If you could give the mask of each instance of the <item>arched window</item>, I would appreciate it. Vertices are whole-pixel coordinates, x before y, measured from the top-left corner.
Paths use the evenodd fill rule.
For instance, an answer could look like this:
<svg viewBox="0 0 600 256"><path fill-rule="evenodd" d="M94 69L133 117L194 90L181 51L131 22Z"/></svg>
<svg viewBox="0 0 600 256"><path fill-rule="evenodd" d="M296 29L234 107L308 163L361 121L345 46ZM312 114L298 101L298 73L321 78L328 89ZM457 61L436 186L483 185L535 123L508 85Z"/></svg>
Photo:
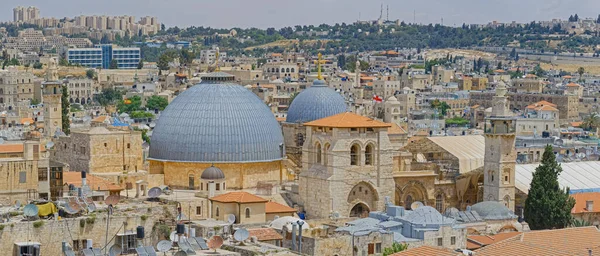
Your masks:
<svg viewBox="0 0 600 256"><path fill-rule="evenodd" d="M316 163L319 163L320 165L322 158L322 150L321 145L322 144L318 143L316 145Z"/></svg>
<svg viewBox="0 0 600 256"><path fill-rule="evenodd" d="M353 165L359 165L359 161L360 147L358 144L354 144L351 146L350 159L350 164Z"/></svg>
<svg viewBox="0 0 600 256"><path fill-rule="evenodd" d="M219 207L216 207L216 217L219 217L220 210Z"/></svg>
<svg viewBox="0 0 600 256"><path fill-rule="evenodd" d="M290 68L286 68L286 72L290 72Z"/></svg>
<svg viewBox="0 0 600 256"><path fill-rule="evenodd" d="M250 208L246 208L245 210L245 214L246 218L250 218Z"/></svg>
<svg viewBox="0 0 600 256"><path fill-rule="evenodd" d="M326 143L324 147L324 151L323 158L324 165L328 165L328 153L330 148L330 144Z"/></svg>
<svg viewBox="0 0 600 256"><path fill-rule="evenodd" d="M410 210L411 208L412 202L413 204L413 199L411 195L408 195L406 198L404 203L405 209Z"/></svg>
<svg viewBox="0 0 600 256"><path fill-rule="evenodd" d="M368 144L365 150L365 165L373 165L373 146L372 144Z"/></svg>
<svg viewBox="0 0 600 256"><path fill-rule="evenodd" d="M443 196L442 194L438 194L436 197L436 203L435 201L436 210L441 213L443 210L443 205L444 203Z"/></svg>
<svg viewBox="0 0 600 256"><path fill-rule="evenodd" d="M295 69L293 68L291 68L291 72L294 73L295 71Z"/></svg>
<svg viewBox="0 0 600 256"><path fill-rule="evenodd" d="M506 207L509 207L510 203L510 195L509 197L508 195L504 197L504 203Z"/></svg>

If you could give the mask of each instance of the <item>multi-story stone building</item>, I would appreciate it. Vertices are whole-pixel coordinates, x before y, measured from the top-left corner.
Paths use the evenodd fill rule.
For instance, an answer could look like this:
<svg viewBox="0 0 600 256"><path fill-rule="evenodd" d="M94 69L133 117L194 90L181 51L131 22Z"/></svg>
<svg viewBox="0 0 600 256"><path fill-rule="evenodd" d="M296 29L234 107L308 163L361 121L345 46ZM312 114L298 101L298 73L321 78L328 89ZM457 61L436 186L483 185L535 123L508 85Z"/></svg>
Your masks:
<svg viewBox="0 0 600 256"><path fill-rule="evenodd" d="M17 201L24 203L28 200L37 199L40 192L48 193L48 189L47 182L40 183L38 175L48 178L46 168L39 169L44 165L40 162L49 161L44 155L43 151L45 151L38 141L26 141L21 143L9 144L4 144L0 145L0 154L9 156L0 158L0 202L4 205L12 205Z"/></svg>
<svg viewBox="0 0 600 256"><path fill-rule="evenodd" d="M110 130L104 127L96 127L85 131L71 131L71 135L59 137L55 145L53 156L55 160L69 165L71 170L78 171L85 171L94 174L123 173L121 172L134 172L142 169L143 165L142 158L142 142L141 133L137 131Z"/></svg>
<svg viewBox="0 0 600 256"><path fill-rule="evenodd" d="M24 101L33 99L34 91L34 85L40 82L38 78L34 75L32 73L9 69L0 71L0 105L4 105L7 109L11 109L15 107L19 101Z"/></svg>
<svg viewBox="0 0 600 256"><path fill-rule="evenodd" d="M512 92L523 93L542 93L545 84L544 84L543 80L539 79L534 75L530 74L525 77L526 78L518 79L514 80L511 89Z"/></svg>
<svg viewBox="0 0 600 256"><path fill-rule="evenodd" d="M86 78L84 79L78 78L80 79L68 79L66 82L69 92L69 99L70 103L90 104L93 100L95 95L100 93L101 89L98 83L95 82L95 80Z"/></svg>
<svg viewBox="0 0 600 256"><path fill-rule="evenodd" d="M343 217L366 217L369 211L384 210L384 197L393 197L394 183L392 176L392 160L393 148L387 135L387 130L392 125L350 113L343 113L306 123L306 141L303 146L302 159L303 165L299 184L300 196L304 209L311 218L326 218L333 213L337 213Z"/></svg>
<svg viewBox="0 0 600 256"><path fill-rule="evenodd" d="M42 83L42 102L44 105L44 128L45 136L49 137L54 136L56 132L62 130L62 106L61 102L62 92L62 81L59 81L57 69L55 60L52 60L49 65L46 76L46 81Z"/></svg>
<svg viewBox="0 0 600 256"><path fill-rule="evenodd" d="M85 67L94 68L100 68L107 69L110 67L112 60L116 61L117 67L119 69L133 69L137 68L141 58L140 48L129 48L113 47L113 45L98 45L93 48L80 48L68 49L67 54L67 60L72 64L78 64Z"/></svg>
<svg viewBox="0 0 600 256"><path fill-rule="evenodd" d="M562 122L565 122L579 119L579 100L578 96L574 95L547 94L537 93L517 93L509 92L508 96L510 103L510 109L518 109L520 110L532 104L543 100L557 105L557 109L559 110L559 117ZM492 100L495 94L494 92L470 92L470 106L479 105L487 108L491 107Z"/></svg>
<svg viewBox="0 0 600 256"><path fill-rule="evenodd" d="M401 75L401 88L408 87L415 90L423 90L427 87L431 86L432 82L432 78L431 75L426 73L424 69L416 69L410 68L412 69L405 70Z"/></svg>

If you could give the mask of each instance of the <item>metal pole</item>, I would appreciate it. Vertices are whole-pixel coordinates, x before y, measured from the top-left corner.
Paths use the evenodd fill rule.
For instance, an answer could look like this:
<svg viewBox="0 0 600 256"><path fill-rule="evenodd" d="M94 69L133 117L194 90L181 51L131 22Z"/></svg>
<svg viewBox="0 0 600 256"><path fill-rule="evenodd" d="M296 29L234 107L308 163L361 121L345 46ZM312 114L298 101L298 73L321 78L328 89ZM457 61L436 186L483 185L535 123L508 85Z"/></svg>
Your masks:
<svg viewBox="0 0 600 256"><path fill-rule="evenodd" d="M295 251L296 249L296 233L297 223L293 222L291 223L292 227L292 251Z"/></svg>
<svg viewBox="0 0 600 256"><path fill-rule="evenodd" d="M110 205L108 206L107 219L107 223L105 237L105 241L104 252L105 254L108 252L106 252L108 245L108 232L109 226L110 214L112 213L113 207L114 206Z"/></svg>

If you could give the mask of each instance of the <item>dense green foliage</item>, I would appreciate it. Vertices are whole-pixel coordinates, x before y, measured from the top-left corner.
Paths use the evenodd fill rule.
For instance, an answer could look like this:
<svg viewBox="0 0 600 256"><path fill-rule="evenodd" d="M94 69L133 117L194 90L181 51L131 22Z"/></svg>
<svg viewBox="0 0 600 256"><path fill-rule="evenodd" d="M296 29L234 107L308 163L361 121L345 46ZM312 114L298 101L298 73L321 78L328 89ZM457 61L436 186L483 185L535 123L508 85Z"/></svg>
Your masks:
<svg viewBox="0 0 600 256"><path fill-rule="evenodd" d="M152 111L153 111L156 109L160 110L161 111L165 109L168 104L168 100L166 98L154 95L149 98L148 99L146 103L146 108Z"/></svg>
<svg viewBox="0 0 600 256"><path fill-rule="evenodd" d="M153 118L156 116L153 114L148 112L142 111L134 111L130 113L130 118L138 119L139 118Z"/></svg>
<svg viewBox="0 0 600 256"><path fill-rule="evenodd" d="M450 109L450 106L445 102L438 99L436 99L430 103L431 108L436 109L437 109L442 116L445 116L447 112L448 109Z"/></svg>
<svg viewBox="0 0 600 256"><path fill-rule="evenodd" d="M446 125L456 125L461 126L469 124L470 122L469 120L461 117L454 117L445 120Z"/></svg>
<svg viewBox="0 0 600 256"><path fill-rule="evenodd" d="M122 95L123 95L121 91L111 88L105 88L107 89L103 89L101 93L96 97L96 100L100 105L105 106L117 103L120 100L122 100Z"/></svg>
<svg viewBox="0 0 600 256"><path fill-rule="evenodd" d="M384 248L383 252L383 256L388 256L398 252L400 252L408 249L408 244L402 243L402 244L395 242L394 242L391 247L387 248Z"/></svg>
<svg viewBox="0 0 600 256"><path fill-rule="evenodd" d="M137 111L141 109L142 101L141 103L141 98L138 96L133 96L133 97L123 100L120 101L117 105L117 109L119 113L132 113L133 111Z"/></svg>
<svg viewBox="0 0 600 256"><path fill-rule="evenodd" d="M561 189L558 181L558 177L562 171L561 167L557 162L551 145L546 146L541 162L534 172L527 198L525 202L524 216L526 221L532 230L549 229L564 228L569 226L572 222L571 210L576 202L569 194L569 189Z"/></svg>
<svg viewBox="0 0 600 256"><path fill-rule="evenodd" d="M96 75L96 73L93 69L90 69L86 70L86 77L89 79L94 79Z"/></svg>
<svg viewBox="0 0 600 256"><path fill-rule="evenodd" d="M117 60L113 59L113 61L112 59L109 65L109 69L118 69L118 64Z"/></svg>
<svg viewBox="0 0 600 256"><path fill-rule="evenodd" d="M70 105L69 98L68 89L67 85L63 85L62 88L61 104L62 110L62 131L67 135L71 134L70 133L70 118L69 120Z"/></svg>

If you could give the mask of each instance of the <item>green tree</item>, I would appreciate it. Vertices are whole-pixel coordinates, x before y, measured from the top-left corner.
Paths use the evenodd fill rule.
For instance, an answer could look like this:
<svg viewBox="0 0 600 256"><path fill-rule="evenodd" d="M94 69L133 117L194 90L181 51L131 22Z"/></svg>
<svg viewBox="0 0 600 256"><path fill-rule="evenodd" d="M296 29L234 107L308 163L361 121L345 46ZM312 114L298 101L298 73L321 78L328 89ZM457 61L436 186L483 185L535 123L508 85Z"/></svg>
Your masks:
<svg viewBox="0 0 600 256"><path fill-rule="evenodd" d="M542 157L541 163L534 172L527 198L525 202L525 207L524 211L525 219L532 230L565 228L572 223L571 211L576 201L569 195L569 188L561 189L558 181L558 177L562 171L561 167L557 162L551 145L547 145Z"/></svg>
<svg viewBox="0 0 600 256"><path fill-rule="evenodd" d="M69 117L70 105L69 98L68 89L67 85L63 85L62 88L61 106L62 108L62 131L67 135L71 134L70 133L70 121Z"/></svg>
<svg viewBox="0 0 600 256"><path fill-rule="evenodd" d="M502 61L499 61L497 67L495 67L499 70L503 68L503 64Z"/></svg>
<svg viewBox="0 0 600 256"><path fill-rule="evenodd" d="M438 99L436 99L430 103L431 108L436 109L440 112L441 115L445 116L447 112L448 109L450 109L450 106L445 102Z"/></svg>
<svg viewBox="0 0 600 256"><path fill-rule="evenodd" d="M121 100L117 105L118 112L121 113L125 112L126 113L131 113L134 111L140 110L141 108L141 103L142 105L141 98L138 96L134 96L130 98L125 100Z"/></svg>
<svg viewBox="0 0 600 256"><path fill-rule="evenodd" d="M394 242L391 247L385 248L384 248L383 252L383 256L388 256L398 252L400 252L408 249L408 244L402 243L402 244L395 242Z"/></svg>
<svg viewBox="0 0 600 256"><path fill-rule="evenodd" d="M579 73L580 79L581 80L582 80L582 76L585 72L585 71L584 67L579 67L577 71L578 75Z"/></svg>
<svg viewBox="0 0 600 256"><path fill-rule="evenodd" d="M105 106L113 104L122 99L122 92L114 89L112 88L105 88L107 89L103 89L101 93L96 97L96 100L100 105Z"/></svg>
<svg viewBox="0 0 600 256"><path fill-rule="evenodd" d="M59 61L58 65L63 66L69 66L69 62L65 59L67 58L60 58Z"/></svg>
<svg viewBox="0 0 600 256"><path fill-rule="evenodd" d="M147 99L146 108L153 111L156 109L160 110L160 111L164 110L167 106L168 105L168 101L166 98L154 95Z"/></svg>
<svg viewBox="0 0 600 256"><path fill-rule="evenodd" d="M109 69L118 69L118 64L117 60L113 59L113 61L112 59L109 65Z"/></svg>
<svg viewBox="0 0 600 256"><path fill-rule="evenodd" d="M96 73L93 69L90 69L86 70L86 77L89 79L94 79L96 75Z"/></svg>
<svg viewBox="0 0 600 256"><path fill-rule="evenodd" d="M597 129L599 126L600 128L600 117L596 114L598 113L591 113L590 115L583 119L582 128L588 131L591 131Z"/></svg>
<svg viewBox="0 0 600 256"><path fill-rule="evenodd" d="M137 69L142 69L144 65L143 61L141 59L140 62L138 64Z"/></svg>
<svg viewBox="0 0 600 256"><path fill-rule="evenodd" d="M33 68L36 69L42 69L43 65L39 62L37 62L33 64Z"/></svg>
<svg viewBox="0 0 600 256"><path fill-rule="evenodd" d="M34 98L32 98L30 102L30 105L36 105L40 104L40 101L38 99Z"/></svg>

